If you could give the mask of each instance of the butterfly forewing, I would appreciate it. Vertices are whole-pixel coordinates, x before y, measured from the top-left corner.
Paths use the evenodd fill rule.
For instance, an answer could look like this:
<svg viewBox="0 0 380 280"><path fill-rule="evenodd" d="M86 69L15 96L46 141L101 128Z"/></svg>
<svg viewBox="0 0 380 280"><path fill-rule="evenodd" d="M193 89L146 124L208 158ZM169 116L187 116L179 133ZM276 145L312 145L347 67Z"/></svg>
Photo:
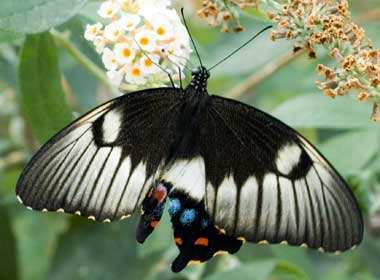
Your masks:
<svg viewBox="0 0 380 280"><path fill-rule="evenodd" d="M17 184L16 192L19 198L26 206L36 210L61 211L80 214L93 219L110 221L124 217L130 214L139 206L150 186L159 167L164 161L169 152L170 144L174 141L175 127L180 108L181 96L178 89L165 88L142 91L120 97L102 105L75 121L56 135L42 147L32 159L24 170Z"/></svg>
<svg viewBox="0 0 380 280"><path fill-rule="evenodd" d="M203 117L206 128L200 140L201 151L205 164L206 183L205 206L216 226L223 229L229 236L242 237L250 241L276 243L284 242L294 245L306 245L313 248L318 248L328 251L343 251L361 242L363 228L362 219L358 206L350 189L330 164L318 153L314 147L292 129L269 115L239 102L213 96L207 111Z"/></svg>

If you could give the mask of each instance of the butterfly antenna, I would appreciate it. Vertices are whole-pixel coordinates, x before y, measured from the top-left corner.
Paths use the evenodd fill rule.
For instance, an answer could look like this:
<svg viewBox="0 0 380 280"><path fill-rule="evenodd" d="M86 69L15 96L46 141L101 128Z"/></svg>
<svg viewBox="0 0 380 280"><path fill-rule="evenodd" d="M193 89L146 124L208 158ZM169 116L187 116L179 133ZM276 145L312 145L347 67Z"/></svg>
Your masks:
<svg viewBox="0 0 380 280"><path fill-rule="evenodd" d="M182 71L180 67L178 67L178 71L180 83L180 87L183 91L182 75Z"/></svg>
<svg viewBox="0 0 380 280"><path fill-rule="evenodd" d="M212 67L207 70L210 71L225 61L238 52L253 41L256 38L261 34L267 30L271 28L272 28L272 26L268 26L264 28L257 33L255 35L242 45L228 55L213 66Z"/></svg>
<svg viewBox="0 0 380 280"><path fill-rule="evenodd" d="M148 55L141 47L138 43L134 37L133 39L139 48L140 50L149 60L151 62L160 69L168 75L170 81L173 88L175 88L175 86L171 73L164 68L159 64L152 60Z"/></svg>
<svg viewBox="0 0 380 280"><path fill-rule="evenodd" d="M182 6L181 11L181 13L185 27L189 36L195 51L198 59L200 63L200 66L203 67L203 65L198 51L194 41L188 27L184 14L184 9Z"/></svg>

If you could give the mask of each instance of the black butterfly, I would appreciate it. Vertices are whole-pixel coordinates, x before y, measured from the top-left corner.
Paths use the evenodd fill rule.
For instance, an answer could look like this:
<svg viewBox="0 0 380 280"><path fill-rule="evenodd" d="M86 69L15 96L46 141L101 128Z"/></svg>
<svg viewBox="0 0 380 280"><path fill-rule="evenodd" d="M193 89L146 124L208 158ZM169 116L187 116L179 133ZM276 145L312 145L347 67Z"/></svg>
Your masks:
<svg viewBox="0 0 380 280"><path fill-rule="evenodd" d="M36 154L25 168L17 184L16 192L19 200L26 206L34 210L65 212L79 214L93 220L108 222L127 218L137 209L141 209L142 213L137 230L137 240L142 243L157 225L163 212L165 202L169 197L169 212L173 226L175 241L180 253L171 266L174 272L180 271L190 262L204 262L220 252L236 253L245 240L252 242L285 243L310 247L330 252L344 251L360 243L363 235L363 221L358 205L351 191L343 179L321 154L305 139L294 130L266 113L242 103L207 93L207 81L210 75L208 70L202 66L192 73L192 80L186 89L172 88L157 88L131 93L112 100L96 108L73 122L48 141Z"/></svg>

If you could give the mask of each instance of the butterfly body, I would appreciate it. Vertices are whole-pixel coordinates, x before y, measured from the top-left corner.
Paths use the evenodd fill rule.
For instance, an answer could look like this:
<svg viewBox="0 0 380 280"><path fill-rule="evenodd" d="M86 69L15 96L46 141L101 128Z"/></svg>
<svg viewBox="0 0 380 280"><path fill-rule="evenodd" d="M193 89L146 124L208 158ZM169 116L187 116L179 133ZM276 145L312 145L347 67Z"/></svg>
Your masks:
<svg viewBox="0 0 380 280"><path fill-rule="evenodd" d="M21 202L32 209L75 213L93 220L110 221L125 219L137 209L143 209L136 235L137 240L142 243L153 231L160 221L166 202L173 226L175 242L181 252L172 265L173 271L178 272L190 262L203 262L220 252L236 253L245 240L253 242L286 243L293 245L305 245L330 252L344 251L360 243L363 235L363 223L359 207L349 187L326 159L306 140L295 131L278 120L259 110L239 102L208 94L207 83L210 75L206 68L201 67L192 73L193 79L185 89L171 88L150 89L125 95L101 105L69 125L49 140L36 154L25 168L17 184L16 193Z"/></svg>

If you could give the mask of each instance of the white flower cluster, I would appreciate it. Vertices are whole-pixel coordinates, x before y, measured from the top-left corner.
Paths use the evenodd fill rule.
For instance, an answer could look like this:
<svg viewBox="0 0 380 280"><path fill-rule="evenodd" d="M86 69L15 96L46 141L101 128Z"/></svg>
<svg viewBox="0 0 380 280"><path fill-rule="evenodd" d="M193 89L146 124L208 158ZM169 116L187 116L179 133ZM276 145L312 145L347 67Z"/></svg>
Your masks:
<svg viewBox="0 0 380 280"><path fill-rule="evenodd" d="M183 69L191 53L190 41L187 32L176 11L170 7L172 0L109 0L102 3L97 13L109 23L104 26L100 23L87 26L84 36L87 40L92 41L98 53L102 55L103 63L108 71L107 75L112 83L121 88L125 85L143 85L147 83L153 84L158 81L168 80L168 75L155 64L157 64L176 77Z"/></svg>

